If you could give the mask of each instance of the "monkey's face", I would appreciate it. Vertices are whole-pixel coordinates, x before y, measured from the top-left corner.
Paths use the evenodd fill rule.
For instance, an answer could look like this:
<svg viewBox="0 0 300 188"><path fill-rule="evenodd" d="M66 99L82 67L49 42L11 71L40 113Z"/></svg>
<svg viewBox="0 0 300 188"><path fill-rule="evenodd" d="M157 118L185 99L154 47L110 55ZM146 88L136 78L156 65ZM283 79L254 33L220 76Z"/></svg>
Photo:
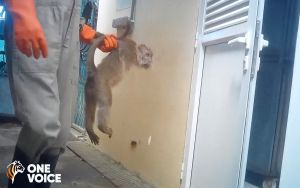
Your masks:
<svg viewBox="0 0 300 188"><path fill-rule="evenodd" d="M137 46L137 54L138 62L139 66L146 69L150 68L151 64L152 64L152 60L153 54L152 50L145 45L143 44L141 44Z"/></svg>

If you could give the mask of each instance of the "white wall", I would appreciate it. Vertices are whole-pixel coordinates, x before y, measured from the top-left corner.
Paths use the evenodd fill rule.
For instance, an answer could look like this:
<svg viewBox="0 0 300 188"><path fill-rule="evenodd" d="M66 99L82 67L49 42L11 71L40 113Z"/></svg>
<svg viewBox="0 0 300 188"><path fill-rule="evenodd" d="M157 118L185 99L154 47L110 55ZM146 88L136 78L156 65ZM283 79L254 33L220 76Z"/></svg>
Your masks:
<svg viewBox="0 0 300 188"><path fill-rule="evenodd" d="M290 102L289 113L285 143L282 168L280 182L280 188L296 188L300 187L300 128L300 30L298 29L296 53L295 57L293 77L292 85Z"/></svg>
<svg viewBox="0 0 300 188"><path fill-rule="evenodd" d="M113 129L114 133L112 138L108 140L107 136L97 132L100 136L100 149L121 163L130 170L138 173L144 178L159 188L176 188L180 186L180 175L183 158L191 81L193 66L194 46L197 23L198 7L199 0L190 0L186 1L178 0L137 0L135 27L131 38L140 43L144 43L152 49L154 54L153 65L151 69L143 70L134 68L127 72L122 82L113 89L113 102L111 112L110 125ZM129 15L128 10L116 11L116 0L100 0L98 30L104 33L115 33L115 29L111 28L112 19L125 15ZM140 140L136 148L131 148L130 145L131 140ZM95 59L98 63L103 56L97 54ZM152 139L150 144L147 143L150 135Z"/></svg>

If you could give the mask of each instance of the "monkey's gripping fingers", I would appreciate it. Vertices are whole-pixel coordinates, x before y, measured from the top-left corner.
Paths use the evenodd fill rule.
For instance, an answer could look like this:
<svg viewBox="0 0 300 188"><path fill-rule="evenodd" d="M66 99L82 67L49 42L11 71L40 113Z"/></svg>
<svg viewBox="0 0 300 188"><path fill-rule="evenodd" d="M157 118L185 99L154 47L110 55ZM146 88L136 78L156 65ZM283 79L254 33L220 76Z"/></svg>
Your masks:
<svg viewBox="0 0 300 188"><path fill-rule="evenodd" d="M93 130L87 130L88 135L90 139L93 144L98 145L99 143L99 137L95 134Z"/></svg>
<svg viewBox="0 0 300 188"><path fill-rule="evenodd" d="M117 38L116 36L111 34L112 35L106 35L104 39L104 42L99 46L97 47L103 52L110 52L114 49L116 49L118 47Z"/></svg>
<svg viewBox="0 0 300 188"><path fill-rule="evenodd" d="M113 133L112 129L110 128L108 128L106 134L108 134L109 138L111 138Z"/></svg>

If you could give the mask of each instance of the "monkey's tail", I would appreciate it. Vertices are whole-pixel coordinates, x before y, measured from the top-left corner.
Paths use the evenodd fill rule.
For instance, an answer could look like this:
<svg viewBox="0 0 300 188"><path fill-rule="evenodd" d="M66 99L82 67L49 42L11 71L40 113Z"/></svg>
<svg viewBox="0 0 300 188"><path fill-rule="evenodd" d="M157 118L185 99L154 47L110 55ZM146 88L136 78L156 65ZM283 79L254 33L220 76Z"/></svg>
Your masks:
<svg viewBox="0 0 300 188"><path fill-rule="evenodd" d="M121 40L125 38L129 35L130 31L130 21L128 21L125 27L125 29L123 33L118 37L116 38L119 40Z"/></svg>
<svg viewBox="0 0 300 188"><path fill-rule="evenodd" d="M94 73L96 69L96 67L94 61L94 57L96 48L104 41L105 35L98 37L94 39L93 40L91 45L89 49L87 60L87 69L88 77L92 76Z"/></svg>

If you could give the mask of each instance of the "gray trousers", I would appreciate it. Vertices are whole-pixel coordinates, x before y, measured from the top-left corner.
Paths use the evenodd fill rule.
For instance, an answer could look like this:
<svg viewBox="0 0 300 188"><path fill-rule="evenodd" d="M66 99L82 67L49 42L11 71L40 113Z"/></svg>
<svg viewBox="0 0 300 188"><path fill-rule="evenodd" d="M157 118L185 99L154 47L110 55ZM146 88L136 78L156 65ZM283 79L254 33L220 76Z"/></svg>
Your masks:
<svg viewBox="0 0 300 188"><path fill-rule="evenodd" d="M80 0L36 0L36 9L38 18L44 30L49 48L48 54L48 58L41 58L37 60L33 58L29 58L22 54L16 47L13 37L13 33L12 20L8 18L6 26L6 44L9 73L9 78L12 96L17 117L24 125L21 131L18 139L16 148L25 153L29 160L33 162L37 162L42 154L46 152L57 154L64 150L65 144L68 137L72 119L72 102L75 90L75 83L78 78L79 56L79 32L80 10Z"/></svg>

